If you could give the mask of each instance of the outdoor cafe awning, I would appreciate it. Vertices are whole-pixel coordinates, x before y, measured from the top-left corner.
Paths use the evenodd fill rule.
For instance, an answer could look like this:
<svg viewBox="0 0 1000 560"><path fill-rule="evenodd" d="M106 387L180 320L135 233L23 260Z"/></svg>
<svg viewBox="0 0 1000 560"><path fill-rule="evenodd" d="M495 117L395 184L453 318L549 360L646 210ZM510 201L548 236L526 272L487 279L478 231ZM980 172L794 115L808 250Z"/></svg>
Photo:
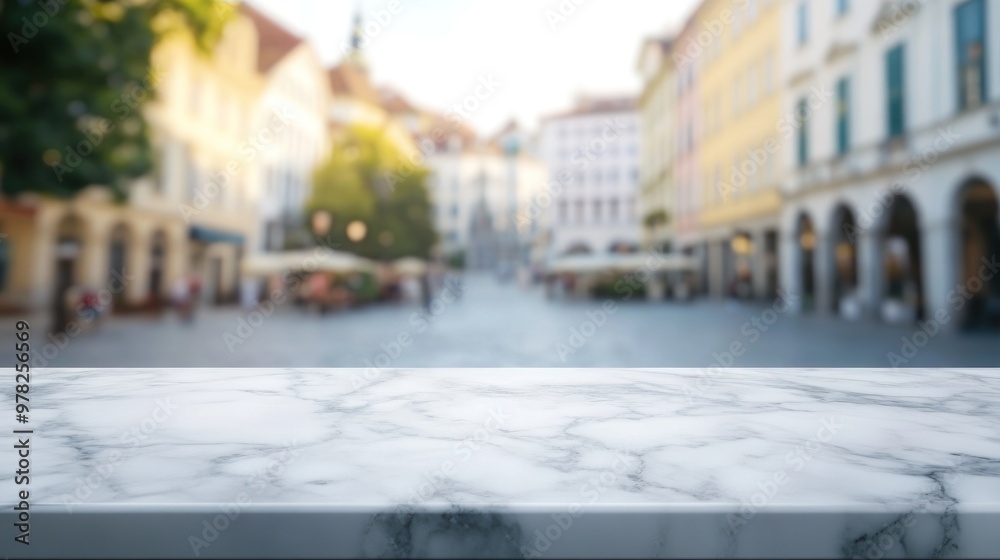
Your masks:
<svg viewBox="0 0 1000 560"><path fill-rule="evenodd" d="M207 243L229 243L239 245L244 245L244 236L241 234L210 228L199 226L191 226L189 230L189 238L195 240Z"/></svg>
<svg viewBox="0 0 1000 560"><path fill-rule="evenodd" d="M644 252L624 254L619 253L570 255L558 258L548 264L547 273L587 273L610 272L625 272L636 271L644 269L652 271L696 271L698 267L697 259L688 256L669 253L657 253Z"/></svg>
<svg viewBox="0 0 1000 560"><path fill-rule="evenodd" d="M421 276L426 273L428 266L425 261L415 257L404 257L393 261L392 266L393 270L397 273L404 276Z"/></svg>
<svg viewBox="0 0 1000 560"><path fill-rule="evenodd" d="M322 249L310 249L306 250L251 254L243 258L242 273L249 276L265 276L297 271L319 271L339 273L346 273L368 271L374 271L374 263L369 260L349 253Z"/></svg>

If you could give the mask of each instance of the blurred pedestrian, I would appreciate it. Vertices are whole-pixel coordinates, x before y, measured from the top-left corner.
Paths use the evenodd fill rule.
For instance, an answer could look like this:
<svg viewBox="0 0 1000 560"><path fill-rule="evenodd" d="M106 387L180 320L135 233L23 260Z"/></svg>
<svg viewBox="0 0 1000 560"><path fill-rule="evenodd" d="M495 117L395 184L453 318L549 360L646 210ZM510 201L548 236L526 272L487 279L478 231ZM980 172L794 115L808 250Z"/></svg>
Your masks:
<svg viewBox="0 0 1000 560"><path fill-rule="evenodd" d="M431 281L429 272L425 272L420 278L420 286L422 305L425 311L430 311L432 295L431 285Z"/></svg>
<svg viewBox="0 0 1000 560"><path fill-rule="evenodd" d="M103 311L97 291L91 288L85 288L80 291L78 310L84 321L95 329L99 328L103 315Z"/></svg>
<svg viewBox="0 0 1000 560"><path fill-rule="evenodd" d="M191 298L191 285L188 278L180 277L175 282L172 288L171 295L172 302L181 321L188 324L193 318L193 314Z"/></svg>

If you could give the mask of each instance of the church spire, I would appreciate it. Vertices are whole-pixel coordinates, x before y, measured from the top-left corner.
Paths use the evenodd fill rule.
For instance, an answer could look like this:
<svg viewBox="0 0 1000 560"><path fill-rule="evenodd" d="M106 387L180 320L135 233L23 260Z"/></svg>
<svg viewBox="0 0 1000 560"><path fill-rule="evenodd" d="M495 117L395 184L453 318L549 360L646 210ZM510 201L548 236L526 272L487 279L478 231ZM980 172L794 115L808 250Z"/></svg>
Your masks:
<svg viewBox="0 0 1000 560"><path fill-rule="evenodd" d="M349 57L349 61L355 66L363 70L367 70L367 64L362 50L364 40L363 19L361 11L360 0L356 4L350 42L351 50Z"/></svg>

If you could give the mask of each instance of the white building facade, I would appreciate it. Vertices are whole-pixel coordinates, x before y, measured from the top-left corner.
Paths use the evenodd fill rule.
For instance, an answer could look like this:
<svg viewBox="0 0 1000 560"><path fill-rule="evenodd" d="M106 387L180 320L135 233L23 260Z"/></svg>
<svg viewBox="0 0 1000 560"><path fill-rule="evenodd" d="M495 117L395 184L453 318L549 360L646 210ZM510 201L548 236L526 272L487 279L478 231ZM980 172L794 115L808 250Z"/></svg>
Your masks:
<svg viewBox="0 0 1000 560"><path fill-rule="evenodd" d="M303 231L305 205L311 194L313 173L329 149L329 124L327 118L331 95L327 73L314 47L247 5L240 7L253 18L259 30L258 70L266 82L251 124L250 135L259 147L253 155L259 162L261 174L259 198L258 241L253 251L279 251L290 245L307 244L306 240L295 237Z"/></svg>
<svg viewBox="0 0 1000 560"><path fill-rule="evenodd" d="M544 188L547 200L549 236L548 257L553 258L564 254L597 253L638 249L641 231L639 211L640 157L640 141L639 118L634 99L629 98L583 99L573 111L544 120L541 132L541 153L548 169L549 179Z"/></svg>
<svg viewBox="0 0 1000 560"><path fill-rule="evenodd" d="M427 165L433 172L430 192L434 213L434 221L441 238L441 248L444 255L463 253L469 269L488 270L499 266L509 268L528 264L531 260L530 250L542 228L536 214L529 211L535 191L543 185L546 177L544 164L526 151L492 143L466 143L454 135L451 143L447 142L427 158Z"/></svg>
<svg viewBox="0 0 1000 560"><path fill-rule="evenodd" d="M928 0L903 2L809 1L786 1L784 20L786 130L793 140L786 143L785 205L783 213L782 284L790 293L802 295L802 308L894 322L918 321L927 328L996 326L1000 312L998 204L1000 184L1000 43L995 35L1000 26L1000 9L988 0Z"/></svg>

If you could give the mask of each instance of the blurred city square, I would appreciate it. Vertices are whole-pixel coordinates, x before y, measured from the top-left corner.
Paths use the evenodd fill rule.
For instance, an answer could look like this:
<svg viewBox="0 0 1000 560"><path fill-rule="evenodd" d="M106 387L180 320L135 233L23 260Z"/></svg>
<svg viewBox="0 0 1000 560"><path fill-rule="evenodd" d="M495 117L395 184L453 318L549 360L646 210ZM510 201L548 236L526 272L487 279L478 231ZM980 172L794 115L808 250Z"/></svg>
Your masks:
<svg viewBox="0 0 1000 560"><path fill-rule="evenodd" d="M606 306L604 302L548 299L540 288L525 289L511 282L502 283L490 276L474 276L465 280L460 298L441 292L427 312L418 303L400 303L322 315L290 304L278 307L268 316L231 307L199 309L192 323L183 323L174 313L161 318L110 318L97 329L72 338L54 336L38 343L38 364L54 367L364 367L372 382L391 368L436 367L686 367L709 372L727 367L855 367L878 368L915 367L989 367L995 365L995 337L991 332L963 335L945 331L926 338L920 328L846 322L835 317L781 313L782 305L709 301L685 303L632 301ZM902 360L894 363L888 353L894 352ZM12 360L13 348L2 351Z"/></svg>
<svg viewBox="0 0 1000 560"><path fill-rule="evenodd" d="M1000 18L983 0L839 2L724 0L654 2L462 3L165 0L132 2L0 2L0 20L8 31L0 94L0 312L35 328L35 366L420 367L424 366L805 367L992 366L1000 361L1000 196L1000 42L987 40ZM522 33L508 50L504 25ZM589 38L598 28L609 41L603 47Z"/></svg>

